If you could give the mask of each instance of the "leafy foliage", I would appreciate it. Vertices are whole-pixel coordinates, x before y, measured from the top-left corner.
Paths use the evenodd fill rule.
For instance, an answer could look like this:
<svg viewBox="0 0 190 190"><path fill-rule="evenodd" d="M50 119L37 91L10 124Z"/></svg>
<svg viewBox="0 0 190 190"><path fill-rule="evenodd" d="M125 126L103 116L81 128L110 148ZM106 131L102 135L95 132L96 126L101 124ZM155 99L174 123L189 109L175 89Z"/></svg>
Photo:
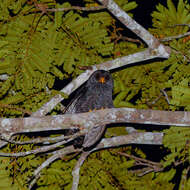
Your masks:
<svg viewBox="0 0 190 190"><path fill-rule="evenodd" d="M176 26L179 24L188 24L190 23L189 6L189 5L186 0L184 3L184 0L179 0L178 2L177 9L172 1L173 0L167 0L167 8L160 4L156 6L157 10L152 13L153 21L153 26L155 29L151 30L158 34L162 33L162 37L171 36L178 34L182 34L186 32L187 32L188 28L187 26Z"/></svg>
<svg viewBox="0 0 190 190"><path fill-rule="evenodd" d="M0 19L0 109L1 117L20 117L25 114L29 115L58 93L54 88L55 80L61 80L66 81L77 76L81 73L80 67L94 65L121 56L131 54L145 48L144 43L129 41L122 37L124 29L118 25L117 21L105 10L85 12L78 10L51 12L42 12L37 6L52 8L61 8L70 7L75 4L70 1L66 2L51 0L30 0L1 0L0 5L1 14ZM190 189L189 169L189 146L190 130L186 128L176 128L172 127L165 130L164 147L158 148L162 155L155 161L162 162L163 170L157 173L152 172L140 177L135 171L143 168L136 167L134 159L125 157L118 154L119 151L134 155L146 159L155 159L145 148L133 146L111 150L97 152L92 154L82 168L79 189L92 189L96 187L100 189L154 189L158 190L165 189L170 190L174 188L185 189ZM190 82L189 50L190 42L186 37L165 42L174 52L168 60L155 61L148 64L144 64L129 67L113 73L114 81L114 106L119 107L132 107L145 109L150 108L164 110L190 110L189 86ZM188 31L190 27L179 24L190 24L190 18L189 13L190 5L187 1L179 0L176 8L173 0L167 0L167 8L160 4L156 6L157 10L152 13L153 28L148 29L159 38L181 34ZM26 189L26 184L32 173L48 156L31 156L17 159L1 158L0 187L8 189ZM45 169L37 183L36 189L70 189L72 177L71 172L77 158L65 158L62 160L58 160ZM27 151L35 147L29 145L21 146L9 145L2 150L8 152ZM137 5L135 1L115 1L127 12L133 10ZM120 135L126 133L125 128L109 128L105 136ZM92 0L86 0L80 3L87 7L99 5ZM169 104L166 98L161 92L164 88L169 98ZM174 183L177 175L181 176L179 184ZM52 114L56 114L59 109L58 105ZM20 136L20 140L28 139L28 137ZM1 79L2 75L7 79Z"/></svg>

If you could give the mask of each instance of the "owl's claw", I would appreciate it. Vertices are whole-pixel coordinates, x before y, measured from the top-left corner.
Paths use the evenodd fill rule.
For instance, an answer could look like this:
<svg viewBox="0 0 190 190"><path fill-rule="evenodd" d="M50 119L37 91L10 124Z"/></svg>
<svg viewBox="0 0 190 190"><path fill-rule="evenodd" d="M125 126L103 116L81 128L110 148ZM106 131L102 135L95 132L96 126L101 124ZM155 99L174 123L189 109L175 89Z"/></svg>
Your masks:
<svg viewBox="0 0 190 190"><path fill-rule="evenodd" d="M94 110L90 109L89 112L97 111L95 110L97 109L92 109Z"/></svg>
<svg viewBox="0 0 190 190"><path fill-rule="evenodd" d="M92 112L97 110L96 108L92 110L91 108L89 111L90 112ZM99 109L98 110L104 110L106 108L102 107Z"/></svg>

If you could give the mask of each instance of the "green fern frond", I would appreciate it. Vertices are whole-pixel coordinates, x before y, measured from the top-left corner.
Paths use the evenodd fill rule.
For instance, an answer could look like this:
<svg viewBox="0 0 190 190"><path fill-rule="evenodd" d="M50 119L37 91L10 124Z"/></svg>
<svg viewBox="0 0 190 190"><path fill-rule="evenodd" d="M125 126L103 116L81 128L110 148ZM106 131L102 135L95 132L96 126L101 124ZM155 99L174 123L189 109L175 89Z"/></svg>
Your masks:
<svg viewBox="0 0 190 190"><path fill-rule="evenodd" d="M157 11L152 12L153 22L153 27L156 28L151 30L151 31L158 34L162 35L165 37L167 36L171 36L184 33L188 31L188 27L186 26L176 26L176 24L189 24L190 22L190 17L189 12L187 8L188 3L186 1L184 2L183 0L179 0L177 9L172 1L173 0L167 0L167 4L168 8L166 8L162 5L160 3L157 7L156 5Z"/></svg>

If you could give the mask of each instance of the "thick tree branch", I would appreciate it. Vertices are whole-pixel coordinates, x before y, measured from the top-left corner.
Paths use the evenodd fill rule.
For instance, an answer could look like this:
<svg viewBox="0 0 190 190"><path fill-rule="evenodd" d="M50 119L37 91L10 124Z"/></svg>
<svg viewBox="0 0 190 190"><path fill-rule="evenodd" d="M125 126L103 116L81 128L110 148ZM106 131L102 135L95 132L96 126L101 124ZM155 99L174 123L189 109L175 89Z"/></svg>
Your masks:
<svg viewBox="0 0 190 190"><path fill-rule="evenodd" d="M85 133L93 127L99 125L103 125L113 123L137 123L158 125L157 128L161 125L188 126L190 126L190 112L176 111L174 112L170 111L148 110L140 110L132 108L114 108L110 109L107 109L84 113L76 114L70 114L50 116L21 118L0 119L0 132L2 136L6 138L6 135L13 133L33 132L38 131L47 131L76 128L81 128L81 133Z"/></svg>
<svg viewBox="0 0 190 190"><path fill-rule="evenodd" d="M146 132L142 133L135 133L127 135L119 136L110 138L106 138L102 139L100 143L92 150L91 151L91 152L99 150L105 148L117 147L122 145L137 144L155 145L162 145L163 137L163 133L155 133L149 132Z"/></svg>

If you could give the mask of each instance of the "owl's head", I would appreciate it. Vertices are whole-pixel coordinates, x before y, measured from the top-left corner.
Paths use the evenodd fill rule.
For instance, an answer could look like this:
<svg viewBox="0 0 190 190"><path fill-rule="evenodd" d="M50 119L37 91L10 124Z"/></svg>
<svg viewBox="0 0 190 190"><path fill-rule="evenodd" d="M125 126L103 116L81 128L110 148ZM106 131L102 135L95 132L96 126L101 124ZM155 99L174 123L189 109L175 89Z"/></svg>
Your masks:
<svg viewBox="0 0 190 190"><path fill-rule="evenodd" d="M108 71L102 70L98 70L94 72L90 77L87 82L87 86L91 87L95 85L105 86L109 86L109 88L113 89L113 80L111 75Z"/></svg>

